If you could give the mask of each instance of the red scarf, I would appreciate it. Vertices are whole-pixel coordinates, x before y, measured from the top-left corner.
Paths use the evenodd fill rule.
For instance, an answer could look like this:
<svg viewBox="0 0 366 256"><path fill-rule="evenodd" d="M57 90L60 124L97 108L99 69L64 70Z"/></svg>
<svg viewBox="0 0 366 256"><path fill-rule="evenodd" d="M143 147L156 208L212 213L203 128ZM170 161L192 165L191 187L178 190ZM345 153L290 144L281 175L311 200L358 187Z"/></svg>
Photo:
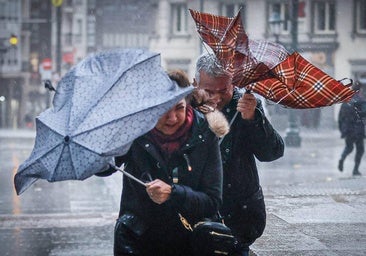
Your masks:
<svg viewBox="0 0 366 256"><path fill-rule="evenodd" d="M169 156L174 152L178 150L182 145L182 144L186 142L190 136L190 130L192 126L194 114L193 113L193 108L189 105L187 105L186 112L186 119L182 126L172 135L166 135L161 132L155 128L148 133L148 137L160 148L163 153Z"/></svg>

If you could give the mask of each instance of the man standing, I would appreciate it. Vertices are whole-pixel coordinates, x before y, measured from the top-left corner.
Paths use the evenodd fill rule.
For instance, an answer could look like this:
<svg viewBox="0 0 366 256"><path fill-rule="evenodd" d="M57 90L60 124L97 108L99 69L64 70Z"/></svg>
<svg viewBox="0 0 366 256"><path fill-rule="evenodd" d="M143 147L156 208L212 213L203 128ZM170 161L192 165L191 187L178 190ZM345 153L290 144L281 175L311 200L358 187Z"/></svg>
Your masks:
<svg viewBox="0 0 366 256"><path fill-rule="evenodd" d="M364 89L361 85L358 93L354 95L351 101L347 103L342 103L341 108L339 114L338 123L341 134L341 138L345 138L345 147L341 155L341 157L338 163L338 168L342 173L345 159L353 150L354 144L356 148L355 161L353 171L353 175L361 175L359 168L364 151L365 125L363 118L366 118L366 98L363 93Z"/></svg>
<svg viewBox="0 0 366 256"><path fill-rule="evenodd" d="M240 240L240 255L248 255L250 246L264 231L266 220L265 204L260 184L255 158L261 161L273 161L283 156L284 150L284 144L282 139L266 118L260 101L256 99L254 95L250 93L241 94L232 84L232 75L222 67L214 54L203 54L197 59L195 79L193 84L197 87L206 91L209 95L211 103L216 104L217 109L221 110L231 124L230 131L223 139L220 146L224 173L223 196L223 204L220 212L224 218L225 224L231 228L234 234Z"/></svg>

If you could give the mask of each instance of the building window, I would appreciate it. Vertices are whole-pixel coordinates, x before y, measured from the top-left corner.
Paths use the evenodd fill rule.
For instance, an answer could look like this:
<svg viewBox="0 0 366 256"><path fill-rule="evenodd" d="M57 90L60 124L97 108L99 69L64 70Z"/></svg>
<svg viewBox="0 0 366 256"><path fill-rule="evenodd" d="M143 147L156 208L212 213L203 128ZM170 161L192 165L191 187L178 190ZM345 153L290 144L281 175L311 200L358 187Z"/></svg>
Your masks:
<svg viewBox="0 0 366 256"><path fill-rule="evenodd" d="M5 11L6 5L6 3L4 2L0 2L0 20L4 20L5 19L6 9Z"/></svg>
<svg viewBox="0 0 366 256"><path fill-rule="evenodd" d="M270 3L269 6L269 15L270 17L266 20L268 20L272 19L270 18L276 16L282 21L280 24L280 29L279 34L288 34L290 31L291 19L290 17L289 6L288 2L276 2L274 3Z"/></svg>
<svg viewBox="0 0 366 256"><path fill-rule="evenodd" d="M289 35L291 31L292 17L292 13L294 6L289 0L268 0L268 16L267 20L268 22L279 19L280 23L279 27L278 35ZM306 2L299 0L298 3L297 15L297 19L298 33L306 33L306 29L305 25L306 21ZM268 24L268 28L271 28L270 24Z"/></svg>
<svg viewBox="0 0 366 256"><path fill-rule="evenodd" d="M82 22L82 19L77 19L75 25L75 30L74 34L77 35L81 35L82 33L82 24L83 26Z"/></svg>
<svg viewBox="0 0 366 256"><path fill-rule="evenodd" d="M82 19L77 18L74 24L73 35L73 44L80 44L82 40L83 23Z"/></svg>
<svg viewBox="0 0 366 256"><path fill-rule="evenodd" d="M95 47L96 43L95 32L96 26L95 22L96 24L95 16L93 15L88 15L87 22L87 43L88 47Z"/></svg>
<svg viewBox="0 0 366 256"><path fill-rule="evenodd" d="M356 0L355 5L355 23L356 33L359 34L366 34L366 0Z"/></svg>
<svg viewBox="0 0 366 256"><path fill-rule="evenodd" d="M335 13L336 15L335 7L335 3L332 1L315 1L313 2L314 14L314 33L319 34L324 34L335 33Z"/></svg>
<svg viewBox="0 0 366 256"><path fill-rule="evenodd" d="M188 9L186 4L184 3L172 3L171 6L172 27L172 34L175 35L186 35L187 33L187 11Z"/></svg>
<svg viewBox="0 0 366 256"><path fill-rule="evenodd" d="M245 9L245 5L244 4L234 3L226 3L226 2L221 5L221 15L224 16L229 17L233 17L237 15L240 9L242 9L243 12Z"/></svg>

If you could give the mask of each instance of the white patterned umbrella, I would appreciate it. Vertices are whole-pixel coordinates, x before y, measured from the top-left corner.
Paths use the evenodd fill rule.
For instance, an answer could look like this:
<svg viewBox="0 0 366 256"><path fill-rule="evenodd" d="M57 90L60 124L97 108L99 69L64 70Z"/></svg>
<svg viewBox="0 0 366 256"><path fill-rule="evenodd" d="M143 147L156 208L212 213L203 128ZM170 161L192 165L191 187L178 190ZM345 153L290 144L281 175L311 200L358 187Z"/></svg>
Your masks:
<svg viewBox="0 0 366 256"><path fill-rule="evenodd" d="M105 52L98 53L86 58L68 72L58 84L56 94L53 101L53 108L47 109L36 118L36 138L33 150L29 158L21 164L14 179L15 187L18 195L22 193L38 179L45 179L50 182L66 180L83 180L97 173L107 169L113 162L114 156L126 154L133 140L152 129L161 115L192 91L192 86L183 89L170 79L160 64L160 55L141 49L118 49Z"/></svg>

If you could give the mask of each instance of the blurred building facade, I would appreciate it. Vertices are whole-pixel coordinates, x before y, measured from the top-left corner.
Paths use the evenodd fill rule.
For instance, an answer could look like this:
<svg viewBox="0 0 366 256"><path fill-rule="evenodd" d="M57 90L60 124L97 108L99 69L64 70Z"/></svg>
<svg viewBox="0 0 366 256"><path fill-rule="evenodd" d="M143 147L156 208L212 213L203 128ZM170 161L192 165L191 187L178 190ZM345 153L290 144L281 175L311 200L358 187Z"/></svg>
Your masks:
<svg viewBox="0 0 366 256"><path fill-rule="evenodd" d="M46 102L49 95L40 86L41 82L42 64L47 61L51 61L51 46L50 42L51 34L51 2L39 0L26 1L18 0L0 0L0 42L1 46L0 63L0 128L15 128L27 126L33 126L32 118L47 107ZM16 42L12 44L8 42L11 36L16 37ZM47 68L50 73L52 68L50 62Z"/></svg>
<svg viewBox="0 0 366 256"><path fill-rule="evenodd" d="M49 79L56 84L60 77L83 58L90 53L116 47L128 48L133 47L143 47L161 53L162 65L168 69L179 68L185 70L193 79L195 60L202 52L208 50L201 43L188 9L192 9L227 16L234 16L242 7L244 26L250 38L255 39L277 40L290 50L292 37L290 31L291 24L289 0L125 0L121 1L107 0L54 0L50 1L34 0L0 0L0 33L2 41L13 34L19 35L19 41L16 47L11 48L1 45L0 102L0 127L22 127L26 116L33 118L50 104L51 94L44 89L42 80ZM366 0L299 0L298 17L298 51L312 63L336 79L364 77L366 70ZM320 126L335 127L338 110L337 106L311 110L302 110L298 112L300 126L315 128ZM279 128L286 125L286 110L275 104L267 104L268 111ZM283 21L278 34L274 35L270 29L269 18L276 12Z"/></svg>
<svg viewBox="0 0 366 256"><path fill-rule="evenodd" d="M22 19L21 10L21 0L17 0L15 1L0 1L0 126L17 124L20 120L18 113L21 107L20 103L22 100L22 85L25 78L24 73L22 73L22 68L21 53L17 45L21 40L20 38L21 32L21 28L20 24ZM9 39L13 36L16 36L17 43L12 45Z"/></svg>

